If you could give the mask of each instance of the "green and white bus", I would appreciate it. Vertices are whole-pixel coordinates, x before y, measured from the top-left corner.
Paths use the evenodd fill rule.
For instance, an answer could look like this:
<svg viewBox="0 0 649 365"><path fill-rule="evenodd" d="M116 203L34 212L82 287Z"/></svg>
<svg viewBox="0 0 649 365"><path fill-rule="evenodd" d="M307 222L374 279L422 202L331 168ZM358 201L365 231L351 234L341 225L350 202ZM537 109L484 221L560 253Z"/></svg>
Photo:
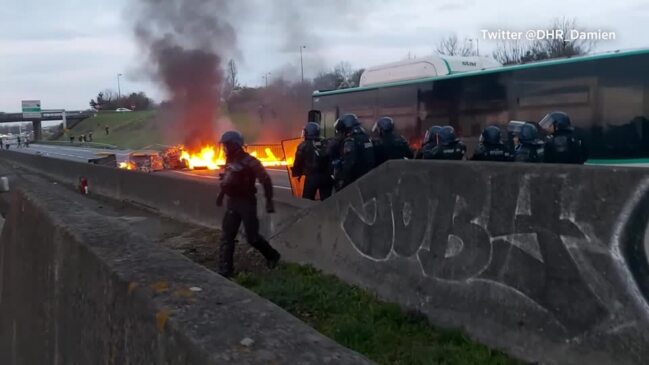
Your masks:
<svg viewBox="0 0 649 365"><path fill-rule="evenodd" d="M433 61L405 67L405 80L399 80L399 67L370 68L362 77L360 87L338 90L313 92L312 109L320 111L326 136L333 136L333 124L340 114L355 113L368 130L381 115L393 117L398 131L415 146L419 146L426 130L433 125L452 125L468 146L470 156L477 145L481 131L488 125L494 124L504 128L512 120L537 122L549 111L559 110L570 114L577 135L587 143L591 163L625 163L636 164L649 163L649 49L552 60L515 66L484 65L472 60L464 61L439 57ZM473 66L474 70L456 70L453 65ZM431 76L417 77L423 73Z"/></svg>

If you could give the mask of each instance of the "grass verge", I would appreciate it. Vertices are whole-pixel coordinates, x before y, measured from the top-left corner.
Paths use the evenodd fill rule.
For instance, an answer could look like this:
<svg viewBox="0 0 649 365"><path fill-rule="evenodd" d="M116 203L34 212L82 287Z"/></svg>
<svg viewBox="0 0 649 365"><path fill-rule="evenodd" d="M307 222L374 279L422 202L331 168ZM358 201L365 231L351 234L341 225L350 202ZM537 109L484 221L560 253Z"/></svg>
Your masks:
<svg viewBox="0 0 649 365"><path fill-rule="evenodd" d="M383 303L374 296L361 289L347 285L338 279L310 267L291 264L283 264L270 273L241 273L236 277L237 282L288 311L322 333L344 346L361 353L380 364L521 364L498 351L495 351L472 341L458 331L434 329L423 316L404 313L398 305Z"/></svg>

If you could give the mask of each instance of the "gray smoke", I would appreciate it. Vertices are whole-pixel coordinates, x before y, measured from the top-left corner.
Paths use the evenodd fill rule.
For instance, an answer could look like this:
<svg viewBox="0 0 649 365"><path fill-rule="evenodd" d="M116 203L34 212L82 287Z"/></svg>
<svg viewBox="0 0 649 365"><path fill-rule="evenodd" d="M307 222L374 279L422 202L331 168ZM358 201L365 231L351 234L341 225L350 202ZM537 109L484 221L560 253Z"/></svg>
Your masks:
<svg viewBox="0 0 649 365"><path fill-rule="evenodd" d="M335 0L324 1L294 0L272 1L256 0L135 0L135 4L127 10L134 18L134 31L137 41L144 50L144 67L149 75L164 86L170 97L172 126L173 132L182 136L185 144L191 147L212 143L218 130L219 114L224 76L223 66L231 58L244 62L238 43L238 33L252 28L265 33L266 28L279 36L278 52L296 52L299 45L307 44L312 58L322 46L319 34L328 29L342 31L357 28L370 9L382 0L357 1Z"/></svg>

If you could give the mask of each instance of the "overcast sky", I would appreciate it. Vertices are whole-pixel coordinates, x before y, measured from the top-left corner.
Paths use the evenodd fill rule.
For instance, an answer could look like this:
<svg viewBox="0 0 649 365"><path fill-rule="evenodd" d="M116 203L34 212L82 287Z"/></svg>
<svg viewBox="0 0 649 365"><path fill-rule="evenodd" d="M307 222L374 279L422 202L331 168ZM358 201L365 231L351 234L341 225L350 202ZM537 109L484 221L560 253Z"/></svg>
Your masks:
<svg viewBox="0 0 649 365"><path fill-rule="evenodd" d="M308 12L300 22L309 27L296 33L288 42L281 40L272 24L259 20L246 24L233 24L237 30L240 55L238 60L241 83L251 86L261 85L266 72L291 74L297 78L299 67L299 46L305 43L304 60L305 73L309 77L341 61L348 61L355 67L365 67L406 58L409 53L420 57L432 54L439 39L454 33L460 37L481 38L480 29L526 30L547 26L556 16L576 17L581 28L589 30L599 29L616 32L616 41L603 41L598 44L598 51L634 48L649 48L649 1L631 0L506 0L492 1L462 0L443 1L421 0L377 0L371 4L365 0L349 0L350 5L344 26L331 22L332 12ZM98 91L108 88L117 89L116 73L122 73L121 84L122 93L143 90L158 100L164 98L164 90L137 71L145 54L134 41L131 22L128 16L133 0L96 1L92 0L4 0L0 12L0 111L13 112L20 110L20 101L24 99L40 99L44 108L86 109L89 101ZM300 0L266 0L264 4L272 4L272 11L280 11ZM480 39L480 54L489 54L496 43Z"/></svg>

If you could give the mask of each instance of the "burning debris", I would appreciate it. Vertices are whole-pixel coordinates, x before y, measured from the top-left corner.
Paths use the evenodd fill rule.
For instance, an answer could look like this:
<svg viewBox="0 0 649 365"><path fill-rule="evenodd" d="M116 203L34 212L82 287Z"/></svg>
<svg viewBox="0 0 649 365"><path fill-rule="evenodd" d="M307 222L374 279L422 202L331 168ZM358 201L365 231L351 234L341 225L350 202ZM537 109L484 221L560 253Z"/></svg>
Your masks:
<svg viewBox="0 0 649 365"><path fill-rule="evenodd" d="M181 169L196 170L217 170L225 166L226 162L225 154L223 149L210 145L205 146L195 151L189 150L185 146L179 145L170 147L163 151L158 153L150 151L138 151L131 153L126 161L119 164L119 168L124 169L148 172L162 170L177 170ZM292 161L292 157L286 158L280 144L270 144L268 145L252 145L246 146L246 150L253 156L259 159L265 167L281 167L289 165Z"/></svg>

